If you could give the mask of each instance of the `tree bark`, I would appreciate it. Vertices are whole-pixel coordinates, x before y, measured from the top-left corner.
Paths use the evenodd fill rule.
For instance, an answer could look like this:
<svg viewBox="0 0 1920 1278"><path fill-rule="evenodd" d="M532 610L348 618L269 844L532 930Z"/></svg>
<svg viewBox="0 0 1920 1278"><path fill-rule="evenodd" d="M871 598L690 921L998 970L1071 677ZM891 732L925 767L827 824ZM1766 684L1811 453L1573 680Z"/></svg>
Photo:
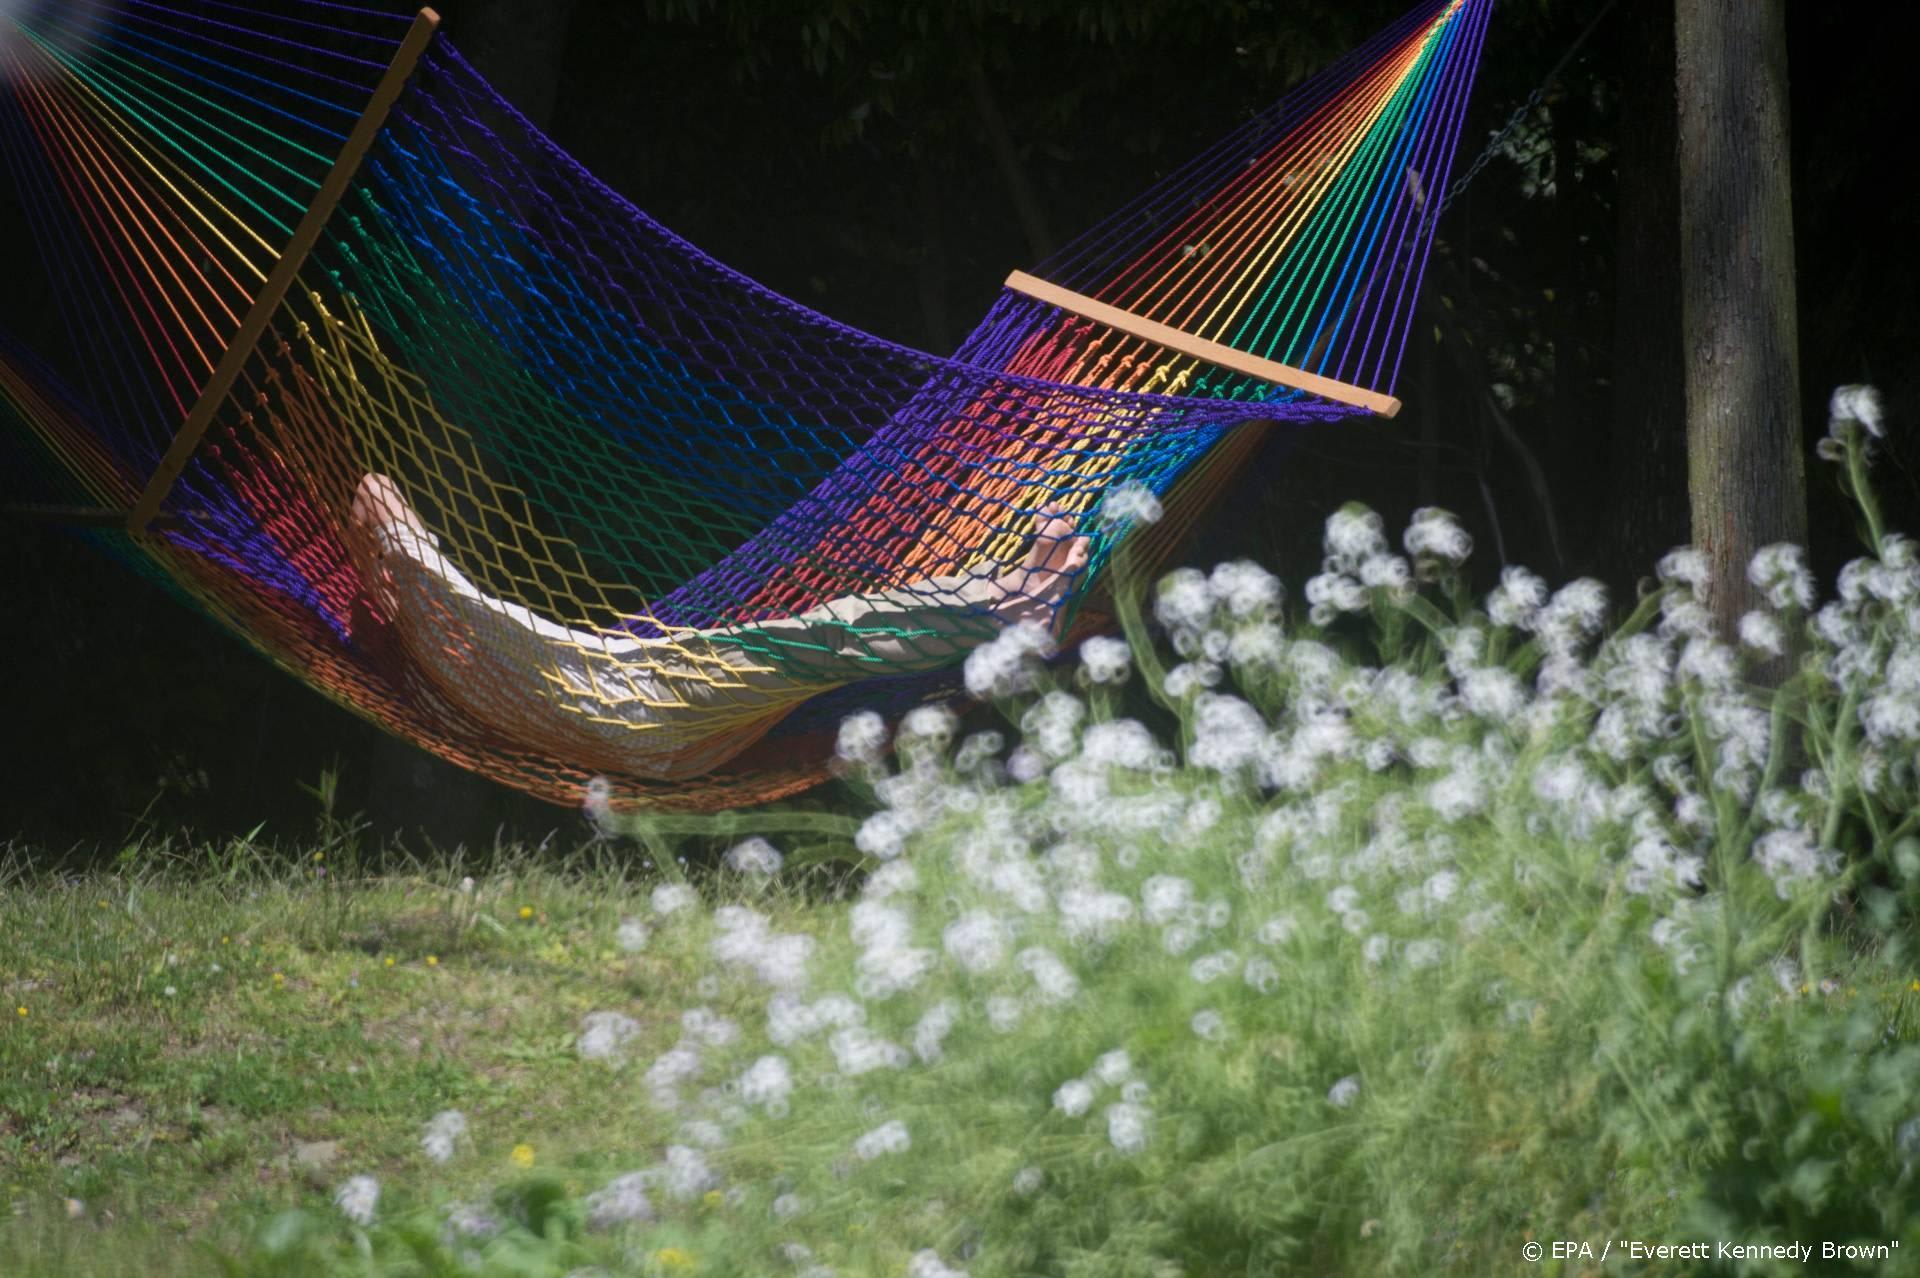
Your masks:
<svg viewBox="0 0 1920 1278"><path fill-rule="evenodd" d="M1712 574L1706 601L1727 629L1759 599L1745 572L1753 551L1770 542L1806 540L1805 477L1801 446L1795 285L1788 145L1788 90L1784 0L1676 0L1675 21L1682 309L1689 487L1693 543L1706 554Z"/></svg>
<svg viewBox="0 0 1920 1278"><path fill-rule="evenodd" d="M1622 76L1617 162L1613 409L1609 464L1611 500L1604 524L1610 531L1608 584L1631 599L1637 580L1651 576L1657 557L1688 538L1686 403L1680 297L1679 183L1673 13L1661 0L1629 0L1619 15Z"/></svg>

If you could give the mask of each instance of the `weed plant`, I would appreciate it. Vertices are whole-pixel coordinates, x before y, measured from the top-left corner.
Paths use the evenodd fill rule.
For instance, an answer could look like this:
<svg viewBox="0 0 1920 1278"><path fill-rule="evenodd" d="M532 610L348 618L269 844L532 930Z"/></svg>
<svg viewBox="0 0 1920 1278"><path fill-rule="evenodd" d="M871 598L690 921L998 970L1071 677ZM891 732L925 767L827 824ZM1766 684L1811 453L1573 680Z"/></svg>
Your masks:
<svg viewBox="0 0 1920 1278"><path fill-rule="evenodd" d="M570 1019L563 1060L608 1136L469 1175L489 1135L469 1112L385 1115L420 1152L339 1180L331 1201L276 1215L219 1258L227 1274L1059 1275L1063 1278L1239 1274L1576 1272L1524 1259L1527 1240L1694 1242L1920 1249L1920 972L1913 931L1920 890L1920 547L1882 527L1866 479L1880 412L1869 391L1841 391L1822 453L1861 508L1868 547L1822 604L1799 547L1763 549L1749 574L1768 602L1723 640L1702 603L1704 557L1683 548L1661 560L1657 585L1615 626L1599 583L1548 584L1513 566L1484 600L1462 584L1470 538L1444 511L1418 511L1395 554L1376 515L1352 506L1327 520L1324 567L1291 617L1279 581L1247 562L1170 575L1123 630L1051 663L1043 633L1013 629L967 659L969 690L1004 709L1009 729L965 735L944 707L914 710L893 733L867 713L843 724L837 758L873 806L853 837L865 872L848 900L801 899L772 841L739 842L709 883L661 878L627 918L598 917L599 939L648 967L645 994ZM1800 1263L1752 1256L1700 1263L1743 1273L1802 1271ZM1130 688L1159 701L1164 732L1122 714ZM608 830L636 827L594 792L589 807ZM1121 522L1153 513L1137 492L1109 504Z"/></svg>

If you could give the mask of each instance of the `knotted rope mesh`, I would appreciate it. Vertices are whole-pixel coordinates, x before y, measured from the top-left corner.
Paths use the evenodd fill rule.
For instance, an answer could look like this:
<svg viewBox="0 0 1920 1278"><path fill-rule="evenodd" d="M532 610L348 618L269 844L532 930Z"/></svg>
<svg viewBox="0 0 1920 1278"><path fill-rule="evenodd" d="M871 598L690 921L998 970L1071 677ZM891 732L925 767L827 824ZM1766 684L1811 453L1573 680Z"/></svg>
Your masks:
<svg viewBox="0 0 1920 1278"><path fill-rule="evenodd" d="M623 802L708 808L789 794L821 777L836 717L857 704L898 708L955 691L955 668L971 648L1020 621L1072 634L1101 624L1087 600L1119 539L1137 532L1148 560L1167 549L1263 425L1352 415L1353 407L1142 336L1135 319L1373 392L1390 394L1460 122L1490 4L1452 0L1423 6L1036 269L1067 302L1006 290L953 359L926 355L830 321L714 261L605 187L527 123L443 39L431 43L152 525L127 545L272 659L358 711L461 765L563 803L604 774ZM67 316L70 383L30 356L0 361L0 401L88 498L116 510L131 507L255 301L390 61L412 15L300 0L269 16L248 5L131 0L117 9L45 5L4 21L0 139ZM1140 531L1106 504L1124 486L1157 494L1170 518ZM1119 308L1117 325L1077 314L1078 297Z"/></svg>

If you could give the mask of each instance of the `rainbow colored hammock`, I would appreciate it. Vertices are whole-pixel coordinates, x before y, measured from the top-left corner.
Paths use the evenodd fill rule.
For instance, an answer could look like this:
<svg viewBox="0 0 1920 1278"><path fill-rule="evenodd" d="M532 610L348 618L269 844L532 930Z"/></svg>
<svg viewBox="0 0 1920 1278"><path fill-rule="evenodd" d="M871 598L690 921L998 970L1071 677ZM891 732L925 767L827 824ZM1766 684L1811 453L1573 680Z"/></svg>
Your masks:
<svg viewBox="0 0 1920 1278"><path fill-rule="evenodd" d="M1026 600L1026 611L1081 633L1102 623L1088 597L1129 523L1104 507L1118 485L1144 485L1170 515L1139 534L1148 561L1177 537L1222 474L1266 426L1397 409L1393 391L1492 0L1430 0L1033 270L1017 273L953 358L930 356L839 325L716 263L598 182L517 114L434 32L435 18L317 0L282 0L272 16L244 3L126 0L112 7L33 2L0 13L0 140L70 328L60 376L24 352L0 361L0 404L26 427L70 501L88 503L123 531L103 534L290 672L422 747L510 785L568 804L602 774L624 804L707 809L787 795L822 778L839 716L954 694L957 662L1019 611L988 585L1022 554L1043 508L1062 506L1091 540L1092 561L1065 595ZM354 495L368 473L390 475L425 527L355 519Z"/></svg>

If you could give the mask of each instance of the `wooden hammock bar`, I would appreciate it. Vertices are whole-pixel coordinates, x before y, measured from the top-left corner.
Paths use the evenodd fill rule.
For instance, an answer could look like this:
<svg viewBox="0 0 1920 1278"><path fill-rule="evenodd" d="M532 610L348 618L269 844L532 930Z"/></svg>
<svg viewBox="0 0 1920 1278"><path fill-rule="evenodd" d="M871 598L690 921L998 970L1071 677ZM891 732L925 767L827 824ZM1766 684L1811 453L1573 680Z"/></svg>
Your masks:
<svg viewBox="0 0 1920 1278"><path fill-rule="evenodd" d="M1005 287L1126 334L1248 376L1302 390L1323 398L1369 410L1379 416L1391 418L1399 412L1402 403L1397 398L1246 353L1145 318L1016 270L1005 280Z"/></svg>
<svg viewBox="0 0 1920 1278"><path fill-rule="evenodd" d="M232 387L315 244L438 27L441 18L430 8L421 8L344 145L201 392L127 518L127 531L138 536L147 530Z"/></svg>

